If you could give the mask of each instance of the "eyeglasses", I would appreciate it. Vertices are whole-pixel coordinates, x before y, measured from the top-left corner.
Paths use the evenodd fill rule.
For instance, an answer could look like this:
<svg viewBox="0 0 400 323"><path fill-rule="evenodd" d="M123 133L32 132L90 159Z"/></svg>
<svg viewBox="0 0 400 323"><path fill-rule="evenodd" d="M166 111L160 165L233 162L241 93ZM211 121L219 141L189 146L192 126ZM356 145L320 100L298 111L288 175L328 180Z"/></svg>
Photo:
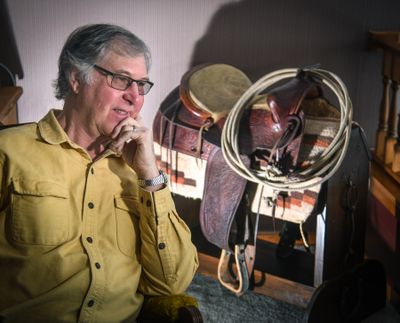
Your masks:
<svg viewBox="0 0 400 323"><path fill-rule="evenodd" d="M120 74L111 72L97 65L93 65L99 72L107 77L107 82L109 86L115 89L119 90L124 91L130 87L133 82L137 83L139 95L144 95L148 93L154 84L152 82L144 80L136 80Z"/></svg>

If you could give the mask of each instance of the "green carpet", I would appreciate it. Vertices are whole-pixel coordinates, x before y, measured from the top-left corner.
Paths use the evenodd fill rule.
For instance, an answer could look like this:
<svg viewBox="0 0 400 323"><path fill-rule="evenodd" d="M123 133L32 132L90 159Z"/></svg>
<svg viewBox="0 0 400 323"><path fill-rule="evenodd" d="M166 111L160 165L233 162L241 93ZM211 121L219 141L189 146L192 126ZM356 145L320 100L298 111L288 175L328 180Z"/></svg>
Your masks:
<svg viewBox="0 0 400 323"><path fill-rule="evenodd" d="M205 323L233 323L237 322L243 323L274 322L272 323L285 322L292 323L303 322L304 310L290 304L278 301L256 293L248 291L240 297L235 296L234 294L225 288L216 280L200 274L196 274L192 283L187 290L187 294L196 298Z"/></svg>

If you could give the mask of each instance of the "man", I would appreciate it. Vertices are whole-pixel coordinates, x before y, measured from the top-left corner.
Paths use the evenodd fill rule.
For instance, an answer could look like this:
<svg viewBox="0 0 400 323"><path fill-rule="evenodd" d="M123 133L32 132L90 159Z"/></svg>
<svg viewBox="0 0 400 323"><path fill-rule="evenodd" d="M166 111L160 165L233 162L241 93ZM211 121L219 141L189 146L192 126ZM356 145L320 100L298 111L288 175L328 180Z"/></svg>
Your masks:
<svg viewBox="0 0 400 323"><path fill-rule="evenodd" d="M0 316L4 322L66 321L97 322L114 322L134 320L140 311L144 295L165 295L182 293L190 283L198 265L197 254L187 227L177 214L163 174L157 168L153 149L152 132L143 125L140 113L145 96L153 84L148 79L150 55L146 45L133 34L115 25L99 24L84 26L74 31L67 40L59 58L59 75L56 85L56 98L65 100L63 110L52 110L39 122L5 129L0 132L1 211L0 219Z"/></svg>

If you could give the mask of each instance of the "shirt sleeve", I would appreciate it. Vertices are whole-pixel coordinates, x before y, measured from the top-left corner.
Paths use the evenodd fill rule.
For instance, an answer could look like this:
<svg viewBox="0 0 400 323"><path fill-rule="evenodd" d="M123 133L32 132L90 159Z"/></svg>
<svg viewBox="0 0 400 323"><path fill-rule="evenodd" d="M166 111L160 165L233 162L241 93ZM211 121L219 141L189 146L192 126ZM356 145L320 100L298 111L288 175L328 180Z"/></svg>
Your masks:
<svg viewBox="0 0 400 323"><path fill-rule="evenodd" d="M141 238L141 254L142 272L139 290L146 295L167 295L183 293L191 282L198 267L198 262L197 251L191 240L191 234L189 229L182 219L178 215L168 187L156 192L150 192L140 189L140 199L142 208L139 222Z"/></svg>

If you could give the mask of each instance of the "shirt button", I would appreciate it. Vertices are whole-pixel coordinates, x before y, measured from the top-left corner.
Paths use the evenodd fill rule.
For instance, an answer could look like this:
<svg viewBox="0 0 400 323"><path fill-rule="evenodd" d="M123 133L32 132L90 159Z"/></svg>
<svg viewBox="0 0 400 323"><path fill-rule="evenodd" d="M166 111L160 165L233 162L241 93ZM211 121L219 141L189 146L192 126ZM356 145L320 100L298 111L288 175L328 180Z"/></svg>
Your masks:
<svg viewBox="0 0 400 323"><path fill-rule="evenodd" d="M86 240L90 243L94 242L93 241L92 237L87 237Z"/></svg>
<svg viewBox="0 0 400 323"><path fill-rule="evenodd" d="M165 243L159 243L158 248L162 250L163 249L166 247Z"/></svg>
<svg viewBox="0 0 400 323"><path fill-rule="evenodd" d="M94 204L91 202L89 202L88 205L89 208L92 209L94 208Z"/></svg>
<svg viewBox="0 0 400 323"><path fill-rule="evenodd" d="M146 205L147 207L151 207L152 204L150 200L147 200Z"/></svg>
<svg viewBox="0 0 400 323"><path fill-rule="evenodd" d="M95 265L96 268L98 269L102 268L101 267L100 263L96 262Z"/></svg>
<svg viewBox="0 0 400 323"><path fill-rule="evenodd" d="M94 300L90 300L87 305L89 306L87 307L92 307L94 304Z"/></svg>

